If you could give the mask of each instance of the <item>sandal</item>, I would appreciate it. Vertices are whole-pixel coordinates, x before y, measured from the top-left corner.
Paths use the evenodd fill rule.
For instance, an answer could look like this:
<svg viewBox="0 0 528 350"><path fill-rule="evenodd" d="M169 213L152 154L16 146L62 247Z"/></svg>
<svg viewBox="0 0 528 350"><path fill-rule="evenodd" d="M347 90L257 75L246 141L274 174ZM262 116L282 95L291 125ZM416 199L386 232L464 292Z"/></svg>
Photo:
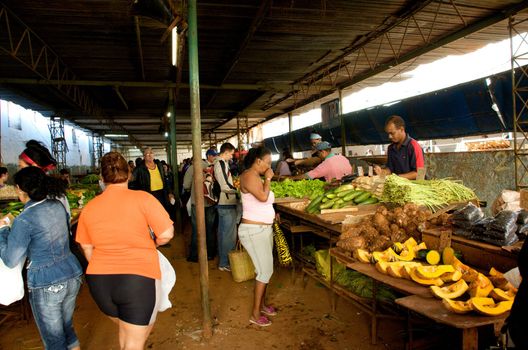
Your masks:
<svg viewBox="0 0 528 350"><path fill-rule="evenodd" d="M268 316L276 316L277 314L277 312L275 308L271 306L264 306L261 310L262 313Z"/></svg>
<svg viewBox="0 0 528 350"><path fill-rule="evenodd" d="M267 318L268 317L262 316L257 320L252 319L254 318L250 318L250 323L263 327L269 326L273 323Z"/></svg>

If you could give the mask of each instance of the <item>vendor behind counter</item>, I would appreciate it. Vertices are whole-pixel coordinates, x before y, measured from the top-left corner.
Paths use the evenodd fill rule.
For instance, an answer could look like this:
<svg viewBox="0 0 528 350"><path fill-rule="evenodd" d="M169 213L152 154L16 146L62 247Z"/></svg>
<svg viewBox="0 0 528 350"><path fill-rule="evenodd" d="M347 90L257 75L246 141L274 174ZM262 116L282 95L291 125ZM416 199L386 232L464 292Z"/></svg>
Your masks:
<svg viewBox="0 0 528 350"><path fill-rule="evenodd" d="M379 175L383 173L387 175L396 174L402 177L412 180L416 180L419 168L424 168L424 159L423 150L416 140L412 138L406 133L405 126L405 122L403 118L394 114L386 120L385 126L385 130L391 142L388 148L386 169L382 169L379 165L374 167L374 172Z"/></svg>
<svg viewBox="0 0 528 350"><path fill-rule="evenodd" d="M324 160L314 169L304 174L293 177L293 179L301 179L305 178L310 179L324 178L326 182L330 182L334 179L339 180L343 177L352 173L352 167L349 160L345 157L341 155L333 153L330 143L324 141L317 144L316 148L320 158Z"/></svg>

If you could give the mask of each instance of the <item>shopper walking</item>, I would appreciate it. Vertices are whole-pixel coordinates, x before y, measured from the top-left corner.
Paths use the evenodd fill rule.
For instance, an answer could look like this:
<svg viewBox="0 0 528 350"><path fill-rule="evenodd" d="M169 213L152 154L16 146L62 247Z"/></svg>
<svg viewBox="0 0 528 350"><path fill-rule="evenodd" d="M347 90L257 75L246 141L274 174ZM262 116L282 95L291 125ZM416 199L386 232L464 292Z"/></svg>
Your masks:
<svg viewBox="0 0 528 350"><path fill-rule="evenodd" d="M153 195L163 206L169 212L169 202L174 198L173 189L166 181L165 173L162 164L154 159L154 154L152 148L148 147L144 151L144 160L140 165L135 168L132 178L135 179L130 184L130 189L137 190L143 190Z"/></svg>
<svg viewBox="0 0 528 350"><path fill-rule="evenodd" d="M81 245L89 262L86 277L92 296L102 312L119 325L119 341L122 350L143 349L147 338L151 331L156 318L160 293L160 281L161 275L158 255L156 247L168 243L173 236L173 226L168 214L157 199L150 194L143 191L128 190L129 167L123 156L115 151L104 155L101 162L101 174L106 187L103 193L88 203L81 213L78 225L77 240Z"/></svg>
<svg viewBox="0 0 528 350"><path fill-rule="evenodd" d="M26 167L15 173L14 180L20 201L24 203L24 211L13 220L12 228L4 218L0 232L0 257L7 267L13 268L28 258L27 273L27 284L31 309L45 348L53 350L79 349L79 341L73 327L73 315L77 295L80 290L82 270L77 258L69 250L69 217L63 205L55 199L65 195L66 185L62 180L50 177L37 167Z"/></svg>
<svg viewBox="0 0 528 350"><path fill-rule="evenodd" d="M272 225L275 218L275 213L273 207L274 195L270 188L270 184L273 173L271 166L271 153L268 149L260 147L250 149L244 160L246 169L241 176L241 194L243 210L242 220L238 233L240 241L250 256L257 272L252 313L250 322L259 326L269 326L272 322L265 316L273 316L277 313L272 306L266 305L266 289L273 272L273 240ZM264 175L264 182L260 177Z"/></svg>
<svg viewBox="0 0 528 350"><path fill-rule="evenodd" d="M235 248L236 240L236 236L238 192L233 183L233 179L230 170L229 162L233 157L236 148L230 143L224 143L220 149L220 153L214 163L214 172L215 180L218 184L220 188L220 193L217 206L218 220L218 243L219 265L219 270L229 272L231 271L228 257L228 253Z"/></svg>

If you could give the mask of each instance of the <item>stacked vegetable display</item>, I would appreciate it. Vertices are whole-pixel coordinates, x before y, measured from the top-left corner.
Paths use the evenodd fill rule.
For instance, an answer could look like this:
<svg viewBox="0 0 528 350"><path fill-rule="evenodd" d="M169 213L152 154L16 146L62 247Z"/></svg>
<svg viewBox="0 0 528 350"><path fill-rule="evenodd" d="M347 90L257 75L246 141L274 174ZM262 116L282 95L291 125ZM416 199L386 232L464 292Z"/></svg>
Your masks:
<svg viewBox="0 0 528 350"><path fill-rule="evenodd" d="M311 198L312 200L306 209L306 212L313 214L318 213L325 209L340 209L360 205L374 204L380 201L369 192L361 190L356 190L352 184L346 184L330 190L316 196L312 195Z"/></svg>
<svg viewBox="0 0 528 350"><path fill-rule="evenodd" d="M477 198L474 191L455 181L445 179L441 180L422 180L412 181L393 174L387 177L384 184L382 200L385 202L389 202L403 205L407 203L414 203L428 208L434 211L444 206L454 202L458 202L469 201Z"/></svg>
<svg viewBox="0 0 528 350"><path fill-rule="evenodd" d="M324 181L316 180L303 180L295 181L288 179L280 182L275 181L271 182L270 187L274 194L276 198L294 197L295 198L309 198L313 196L319 195L324 193L324 187L326 183Z"/></svg>
<svg viewBox="0 0 528 350"><path fill-rule="evenodd" d="M417 241L421 241L421 232L424 228L431 215L429 210L423 209L414 204L408 204L403 207L399 207L391 210L383 206L379 207L374 215L363 218L359 223L349 224L344 223L342 229L343 230L337 245L346 250L352 252L359 248L369 251L383 250L389 248L396 242L402 242L413 236ZM447 221L447 217L445 215L435 219Z"/></svg>
<svg viewBox="0 0 528 350"><path fill-rule="evenodd" d="M411 238L403 243L398 243L384 251L376 251L372 253L362 249L357 249L354 253L355 258L364 263L374 263L376 268L379 272L393 277L408 279L430 288L431 293L436 297L442 300L443 305L452 312L462 314L474 311L483 315L496 316L506 313L511 309L517 290L513 285L504 278L503 274L492 268L487 276L462 263L451 247L445 248L442 254L442 265L437 265L441 262L439 252L432 250L428 250L424 242L419 244ZM457 300L466 294L470 297L463 300Z"/></svg>

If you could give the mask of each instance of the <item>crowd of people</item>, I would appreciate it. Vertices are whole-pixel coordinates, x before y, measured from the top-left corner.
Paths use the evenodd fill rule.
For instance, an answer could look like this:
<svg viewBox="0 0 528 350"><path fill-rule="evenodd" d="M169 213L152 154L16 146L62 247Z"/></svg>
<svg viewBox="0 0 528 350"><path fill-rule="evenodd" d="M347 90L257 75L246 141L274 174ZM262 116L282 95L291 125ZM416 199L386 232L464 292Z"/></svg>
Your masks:
<svg viewBox="0 0 528 350"><path fill-rule="evenodd" d="M119 152L109 152L103 156L100 163L101 193L84 207L80 216L75 236L71 233L70 222L71 213L65 192L71 181L69 170L61 169L59 175L49 176L57 164L46 147L33 139L20 154L17 173L12 176L19 199L24 205L23 212L12 221L8 216L0 220L0 259L9 269L27 261L27 284L29 300L35 321L46 349L79 349L80 345L73 326L73 316L77 297L84 277L92 297L102 312L118 325L120 349L143 349L156 319L162 297L160 259L158 248L173 239L176 210L186 210L191 227L187 261L198 262L195 185L193 161L187 158L174 173L168 163L155 159L152 148L145 148L142 158L127 161ZM267 286L273 274L273 222L278 219L273 208L274 195L269 186L274 177L334 180L350 174L353 170L348 159L332 152L332 145L315 132L310 137L314 152L309 158L296 160L286 149L273 172L271 151L260 145L240 154L231 143L224 143L218 151L213 148L207 150L205 159L198 160L204 179L199 192L203 189L207 254L210 261L218 257L217 264L219 271L230 272L229 252L235 249L237 238L249 255L255 267L256 278L249 322L262 327L271 325L270 317L277 315L277 310L266 301ZM385 168L375 167L375 173L395 174L412 179L416 178L418 169L423 167L423 153L417 142L406 133L404 120L394 115L386 121L385 129L392 143L388 149L388 163ZM524 320L513 308L510 326L516 335L520 334L519 326ZM79 257L71 252L80 245L88 268L84 270ZM0 167L0 187L4 186L9 177L7 169ZM239 186L234 180L235 175L240 177ZM182 186L175 189L176 178ZM306 166L312 170L299 173Z"/></svg>

